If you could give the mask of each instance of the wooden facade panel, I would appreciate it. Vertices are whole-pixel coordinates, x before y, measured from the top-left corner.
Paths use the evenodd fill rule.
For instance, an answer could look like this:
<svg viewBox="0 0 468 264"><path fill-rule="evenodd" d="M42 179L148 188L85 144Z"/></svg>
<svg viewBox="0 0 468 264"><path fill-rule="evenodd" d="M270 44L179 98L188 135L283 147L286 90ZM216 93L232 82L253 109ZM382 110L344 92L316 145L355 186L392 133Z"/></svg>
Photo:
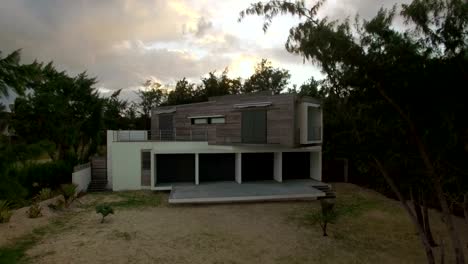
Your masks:
<svg viewBox="0 0 468 264"><path fill-rule="evenodd" d="M206 130L207 141L211 144L217 144L242 143L242 112L253 110L259 108L236 108L235 104L241 104L259 102L271 102L271 105L266 107L267 111L267 144L279 144L287 146L294 146L296 130L295 123L296 113L295 109L296 95L236 95L210 98L210 101L203 103L191 104L158 108L155 110L162 110L171 108L175 108L174 117L174 128L181 138L189 138L191 134L201 133ZM194 116L204 116L206 115L223 115L225 118L225 124L192 125L189 117ZM158 115L152 115L152 133L159 132Z"/></svg>

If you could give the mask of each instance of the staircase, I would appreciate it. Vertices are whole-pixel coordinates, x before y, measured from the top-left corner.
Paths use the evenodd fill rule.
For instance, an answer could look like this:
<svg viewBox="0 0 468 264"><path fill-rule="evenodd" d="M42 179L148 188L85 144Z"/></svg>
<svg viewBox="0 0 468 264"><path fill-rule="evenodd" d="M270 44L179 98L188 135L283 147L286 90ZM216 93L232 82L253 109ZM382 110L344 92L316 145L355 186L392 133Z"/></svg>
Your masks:
<svg viewBox="0 0 468 264"><path fill-rule="evenodd" d="M107 182L107 161L106 157L92 157L91 160L91 181L88 187L88 192L99 192L104 191L106 190Z"/></svg>
<svg viewBox="0 0 468 264"><path fill-rule="evenodd" d="M313 187L325 193L327 195L319 198L320 199L325 199L332 198L336 198L336 192L333 190L332 189L330 185L323 185L319 186L315 186Z"/></svg>

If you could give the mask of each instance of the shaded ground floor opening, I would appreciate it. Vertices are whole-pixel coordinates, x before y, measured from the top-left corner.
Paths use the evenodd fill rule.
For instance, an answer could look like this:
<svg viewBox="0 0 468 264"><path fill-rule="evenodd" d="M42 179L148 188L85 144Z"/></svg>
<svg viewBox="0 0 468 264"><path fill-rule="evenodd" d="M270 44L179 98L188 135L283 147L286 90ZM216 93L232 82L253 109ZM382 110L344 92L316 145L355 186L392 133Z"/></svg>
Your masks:
<svg viewBox="0 0 468 264"><path fill-rule="evenodd" d="M156 183L188 182L195 183L195 154L158 154L155 156L156 170Z"/></svg>
<svg viewBox="0 0 468 264"><path fill-rule="evenodd" d="M242 182L257 181L269 180L273 180L274 176L273 177L274 171L274 153L242 153Z"/></svg>
<svg viewBox="0 0 468 264"><path fill-rule="evenodd" d="M282 180L303 179L310 179L310 152L283 152L282 157Z"/></svg>
<svg viewBox="0 0 468 264"><path fill-rule="evenodd" d="M199 179L200 183L206 182L221 181L235 181L235 153L217 153L215 154L199 154Z"/></svg>

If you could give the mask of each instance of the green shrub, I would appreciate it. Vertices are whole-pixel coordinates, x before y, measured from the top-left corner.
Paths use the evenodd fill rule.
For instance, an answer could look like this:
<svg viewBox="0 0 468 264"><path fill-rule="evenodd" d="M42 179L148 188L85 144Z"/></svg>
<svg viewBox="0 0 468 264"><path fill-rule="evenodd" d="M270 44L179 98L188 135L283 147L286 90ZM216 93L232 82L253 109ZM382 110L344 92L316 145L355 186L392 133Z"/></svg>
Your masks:
<svg viewBox="0 0 468 264"><path fill-rule="evenodd" d="M29 208L27 212L29 218L36 218L42 216L42 207L38 204L40 203L33 203Z"/></svg>
<svg viewBox="0 0 468 264"><path fill-rule="evenodd" d="M10 203L4 200L0 200L0 223L4 223L9 222L10 219L12 215L12 211L10 211Z"/></svg>
<svg viewBox="0 0 468 264"><path fill-rule="evenodd" d="M65 201L65 205L67 208L76 197L76 191L78 186L74 184L63 184L60 189L63 196L64 196Z"/></svg>
<svg viewBox="0 0 468 264"><path fill-rule="evenodd" d="M51 189L49 188L44 188L39 191L40 192L36 195L35 199L39 201L42 201L47 200L53 197L53 193Z"/></svg>
<svg viewBox="0 0 468 264"><path fill-rule="evenodd" d="M96 206L96 213L98 213L102 215L101 223L103 223L106 216L110 214L114 214L113 208L110 205L106 204L101 204Z"/></svg>
<svg viewBox="0 0 468 264"><path fill-rule="evenodd" d="M319 224L322 230L323 234L323 236L328 236L327 230L328 224L334 224L336 221L339 215L337 211L335 209L335 199L322 199L321 201L320 199L321 207L321 211L318 211L314 212L308 216L309 220L312 224Z"/></svg>

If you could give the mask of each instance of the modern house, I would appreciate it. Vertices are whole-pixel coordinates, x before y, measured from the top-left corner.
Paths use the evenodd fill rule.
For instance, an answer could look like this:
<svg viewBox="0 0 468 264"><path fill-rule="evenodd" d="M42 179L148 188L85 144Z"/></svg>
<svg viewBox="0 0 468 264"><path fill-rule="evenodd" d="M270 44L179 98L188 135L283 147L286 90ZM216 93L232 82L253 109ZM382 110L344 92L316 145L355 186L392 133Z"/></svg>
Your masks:
<svg viewBox="0 0 468 264"><path fill-rule="evenodd" d="M322 109L319 100L309 97L288 94L272 95L270 91L252 94L211 97L207 102L153 108L151 120L151 131L107 131L107 187L115 191L147 189L156 190L169 190L183 186L189 186L193 192L197 186L207 186L213 183L221 183L225 185L216 185L217 191L221 193L223 188L258 188L251 184L264 183L280 185L293 182L300 185L324 185L321 181ZM323 192L317 191L314 195L321 196Z"/></svg>

